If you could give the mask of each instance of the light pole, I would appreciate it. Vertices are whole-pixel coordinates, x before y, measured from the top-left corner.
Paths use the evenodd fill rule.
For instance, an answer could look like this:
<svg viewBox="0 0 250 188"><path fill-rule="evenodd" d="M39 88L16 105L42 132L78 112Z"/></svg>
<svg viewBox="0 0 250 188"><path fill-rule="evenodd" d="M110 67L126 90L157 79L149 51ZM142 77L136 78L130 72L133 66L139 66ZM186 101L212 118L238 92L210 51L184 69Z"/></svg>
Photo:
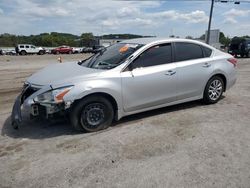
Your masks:
<svg viewBox="0 0 250 188"><path fill-rule="evenodd" d="M210 32L212 17L214 4L214 0L211 0L211 5L210 12L209 21L207 34L206 43L209 44L210 36Z"/></svg>
<svg viewBox="0 0 250 188"><path fill-rule="evenodd" d="M207 34L206 43L209 44L210 37L211 25L213 10L215 0L211 0L211 4L210 13L208 27ZM226 0L216 0L216 2L226 3L230 2L234 2L232 3L239 5L240 3L240 1ZM250 2L248 1L242 1L245 2Z"/></svg>

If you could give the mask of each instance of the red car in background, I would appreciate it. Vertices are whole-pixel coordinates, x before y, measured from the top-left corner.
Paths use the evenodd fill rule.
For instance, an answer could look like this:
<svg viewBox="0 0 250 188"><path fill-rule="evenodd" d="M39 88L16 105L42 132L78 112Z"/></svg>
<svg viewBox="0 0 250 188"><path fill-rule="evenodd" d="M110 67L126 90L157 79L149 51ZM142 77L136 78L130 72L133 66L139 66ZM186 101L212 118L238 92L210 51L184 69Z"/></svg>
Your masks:
<svg viewBox="0 0 250 188"><path fill-rule="evenodd" d="M60 46L52 50L51 51L52 54L63 54L67 53L68 54L72 54L73 52L73 48L69 46Z"/></svg>

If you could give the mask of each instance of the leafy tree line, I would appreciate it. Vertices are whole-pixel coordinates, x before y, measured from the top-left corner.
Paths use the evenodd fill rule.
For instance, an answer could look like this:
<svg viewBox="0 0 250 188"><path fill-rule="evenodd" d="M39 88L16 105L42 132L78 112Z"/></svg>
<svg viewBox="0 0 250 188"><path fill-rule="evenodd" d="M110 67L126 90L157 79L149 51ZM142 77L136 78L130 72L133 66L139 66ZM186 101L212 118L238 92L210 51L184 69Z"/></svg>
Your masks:
<svg viewBox="0 0 250 188"><path fill-rule="evenodd" d="M12 47L16 45L17 44L32 44L38 46L49 47L53 47L62 45L77 46L75 47L86 46L92 46L96 44L97 44L98 40L101 39L128 39L144 37L152 37L150 36L144 36L132 34L112 34L100 36L95 36L91 33L82 33L80 36L67 33L64 33L53 32L49 33L43 33L36 35L25 36L21 35L15 35L6 33L0 35L0 46L5 47ZM220 43L226 46L230 45L231 39L231 38L225 36L223 32L220 32L220 36L219 39ZM198 39L205 40L205 35L200 36L202 37L196 38ZM192 35L185 38L193 39ZM169 36L172 37L177 37L175 36ZM245 37L250 37L248 36L242 36Z"/></svg>
<svg viewBox="0 0 250 188"><path fill-rule="evenodd" d="M105 39L116 38L129 39L133 38L144 37L145 36L130 34L114 34L99 36L95 36L91 33L84 33L79 36L71 34L65 33L52 32L50 33L42 33L38 35L22 36L24 35L15 35L6 33L0 35L0 46L8 47L12 47L18 44L32 44L38 46L49 47L53 47L63 45L76 46L92 46L97 43L98 39Z"/></svg>
<svg viewBox="0 0 250 188"><path fill-rule="evenodd" d="M9 34L5 33L0 35L0 46L14 46L17 44L32 44L38 46L43 46L47 47L63 45L78 46L78 41L76 40L80 37L75 35L65 33L61 33L53 32L51 33L42 33L38 35L34 35L26 36Z"/></svg>

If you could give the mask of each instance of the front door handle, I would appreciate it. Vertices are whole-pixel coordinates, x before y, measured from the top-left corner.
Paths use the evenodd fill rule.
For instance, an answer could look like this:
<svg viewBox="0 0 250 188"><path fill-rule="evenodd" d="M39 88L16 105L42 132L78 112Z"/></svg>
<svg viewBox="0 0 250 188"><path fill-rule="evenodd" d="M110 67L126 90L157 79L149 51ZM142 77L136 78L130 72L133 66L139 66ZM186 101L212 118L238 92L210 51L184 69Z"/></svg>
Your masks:
<svg viewBox="0 0 250 188"><path fill-rule="evenodd" d="M204 62L203 67L207 68L211 66L211 64L209 63L205 63Z"/></svg>
<svg viewBox="0 0 250 188"><path fill-rule="evenodd" d="M175 74L176 72L177 71L170 70L166 72L165 75L171 76Z"/></svg>

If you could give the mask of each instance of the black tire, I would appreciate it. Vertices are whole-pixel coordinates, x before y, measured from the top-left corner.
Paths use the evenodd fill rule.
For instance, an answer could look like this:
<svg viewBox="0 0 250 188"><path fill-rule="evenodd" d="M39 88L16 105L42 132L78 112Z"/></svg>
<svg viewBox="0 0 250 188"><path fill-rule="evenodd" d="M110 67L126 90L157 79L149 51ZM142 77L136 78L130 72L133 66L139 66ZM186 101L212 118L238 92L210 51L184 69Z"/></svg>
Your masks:
<svg viewBox="0 0 250 188"><path fill-rule="evenodd" d="M212 104L216 103L220 100L223 93L224 92L225 84L222 78L218 76L215 76L211 78L210 79L207 83L204 91L203 100L206 104ZM214 83L218 83L216 87L215 87ZM215 88L215 90L211 89L214 88ZM212 90L214 91L211 91Z"/></svg>
<svg viewBox="0 0 250 188"><path fill-rule="evenodd" d="M85 98L78 102L78 103L74 104L70 111L69 115L71 124L76 130L86 132L95 132L104 129L108 128L111 125L114 118L114 110L112 104L105 98L101 96L91 96L86 98Z"/></svg>
<svg viewBox="0 0 250 188"><path fill-rule="evenodd" d="M27 54L26 51L22 50L20 53L20 55L26 55Z"/></svg>
<svg viewBox="0 0 250 188"><path fill-rule="evenodd" d="M40 50L38 53L38 55L43 55L44 53L44 51Z"/></svg>

